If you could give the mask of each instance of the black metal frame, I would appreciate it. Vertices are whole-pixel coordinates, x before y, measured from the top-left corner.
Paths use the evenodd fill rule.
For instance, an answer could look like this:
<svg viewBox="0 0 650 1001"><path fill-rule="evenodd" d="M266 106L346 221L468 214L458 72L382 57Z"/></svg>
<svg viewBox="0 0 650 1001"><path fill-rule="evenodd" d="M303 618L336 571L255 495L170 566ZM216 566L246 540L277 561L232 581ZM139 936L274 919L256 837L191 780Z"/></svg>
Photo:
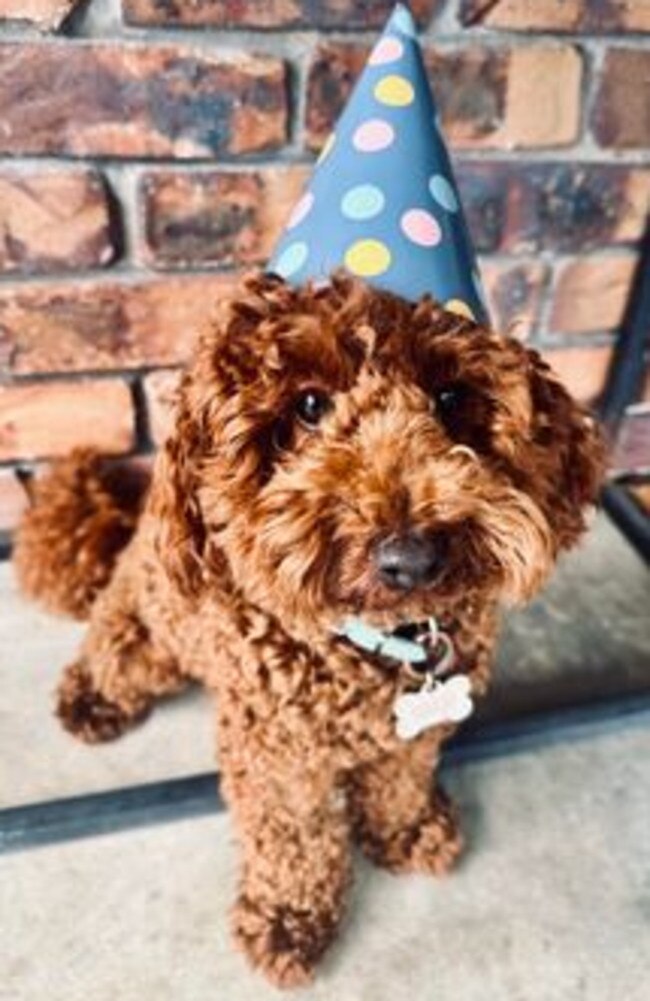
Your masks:
<svg viewBox="0 0 650 1001"><path fill-rule="evenodd" d="M214 814L224 809L216 773L158 782L128 788L0 810L0 854L139 827ZM564 741L590 738L603 733L617 732L622 725L650 725L650 693L637 695L503 721L469 726L449 742L444 757L444 769L454 768L462 764L524 752Z"/></svg>
<svg viewBox="0 0 650 1001"><path fill-rule="evenodd" d="M644 374L645 354L650 348L650 219L647 225L640 256L627 306L616 345L607 385L599 409L599 415L613 441L627 409L638 397ZM627 539L646 560L650 563L650 515L646 514L627 489L624 482L611 482L605 488L602 495L603 508Z"/></svg>
<svg viewBox="0 0 650 1001"><path fill-rule="evenodd" d="M650 517L643 509L623 484L609 483L603 490L601 497L602 506L612 520L639 554L650 564Z"/></svg>

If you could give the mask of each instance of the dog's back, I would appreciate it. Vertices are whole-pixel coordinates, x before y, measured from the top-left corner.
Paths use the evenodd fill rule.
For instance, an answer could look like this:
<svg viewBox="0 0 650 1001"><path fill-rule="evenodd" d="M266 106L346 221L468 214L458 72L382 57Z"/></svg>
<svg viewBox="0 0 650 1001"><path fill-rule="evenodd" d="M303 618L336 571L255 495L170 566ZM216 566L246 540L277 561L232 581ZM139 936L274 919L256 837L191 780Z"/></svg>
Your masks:
<svg viewBox="0 0 650 1001"><path fill-rule="evenodd" d="M108 461L89 449L80 449L54 465L47 474L31 481L29 489L31 503L17 531L13 560L19 584L26 595L38 601L51 611L82 619L87 617L98 594L109 582L117 557L133 535L149 480L149 473L142 468Z"/></svg>

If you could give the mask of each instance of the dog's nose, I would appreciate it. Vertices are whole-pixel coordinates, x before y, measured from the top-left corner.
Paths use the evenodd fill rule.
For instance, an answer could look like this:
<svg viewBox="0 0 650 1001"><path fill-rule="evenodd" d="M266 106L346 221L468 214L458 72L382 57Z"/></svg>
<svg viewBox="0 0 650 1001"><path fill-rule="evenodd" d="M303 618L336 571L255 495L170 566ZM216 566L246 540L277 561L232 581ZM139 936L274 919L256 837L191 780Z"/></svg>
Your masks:
<svg viewBox="0 0 650 1001"><path fill-rule="evenodd" d="M439 572L443 558L441 542L433 537L412 533L399 537L393 537L382 540L375 549L375 561L379 577L386 586L397 590L410 590L431 582Z"/></svg>

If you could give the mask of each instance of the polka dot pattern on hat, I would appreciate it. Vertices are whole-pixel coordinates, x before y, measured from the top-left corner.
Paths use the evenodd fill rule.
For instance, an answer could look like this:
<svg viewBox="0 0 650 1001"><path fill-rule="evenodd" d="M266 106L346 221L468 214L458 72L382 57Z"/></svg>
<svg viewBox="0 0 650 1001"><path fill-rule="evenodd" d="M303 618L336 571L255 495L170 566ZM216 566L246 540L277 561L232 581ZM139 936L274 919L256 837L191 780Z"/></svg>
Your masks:
<svg viewBox="0 0 650 1001"><path fill-rule="evenodd" d="M459 208L459 203L453 186L447 178L441 174L436 174L430 178L429 189L433 198L442 208L451 213L457 212Z"/></svg>
<svg viewBox="0 0 650 1001"><path fill-rule="evenodd" d="M345 256L345 264L352 273L358 276L365 277L380 275L387 271L391 262L391 254L387 246L381 241L370 239L356 241L348 250Z"/></svg>
<svg viewBox="0 0 650 1001"><path fill-rule="evenodd" d="M375 118L362 122L355 131L353 137L353 144L357 151L364 153L374 153L382 151L391 146L395 139L395 129L387 120Z"/></svg>
<svg viewBox="0 0 650 1001"><path fill-rule="evenodd" d="M385 205L385 196L380 188L372 184L361 184L349 189L344 196L341 203L341 211L346 218L353 220L365 220L373 218L382 212Z"/></svg>
<svg viewBox="0 0 650 1001"><path fill-rule="evenodd" d="M394 36L383 37L376 45L369 59L369 64L373 66L381 66L392 63L400 59L404 52L404 47L402 42Z"/></svg>
<svg viewBox="0 0 650 1001"><path fill-rule="evenodd" d="M309 254L309 248L306 242L301 241L297 241L288 245L283 251L275 264L275 271L283 278L288 279L301 270L301 269L307 261Z"/></svg>
<svg viewBox="0 0 650 1001"><path fill-rule="evenodd" d="M413 102L415 95L414 89L411 83L402 76L396 75L390 75L382 78L375 86L374 93L377 100L382 104L397 107L404 107L409 105Z"/></svg>
<svg viewBox="0 0 650 1001"><path fill-rule="evenodd" d="M410 38L416 38L417 34L417 29L412 16L409 10L400 4L395 11L391 20L395 28L405 35Z"/></svg>
<svg viewBox="0 0 650 1001"><path fill-rule="evenodd" d="M294 209L270 267L295 283L324 280L341 266L360 278L412 301L427 293L464 317L481 319L486 316L480 282L447 151L441 134L412 15L405 6L398 4L380 40L375 46L348 105L324 147L307 190Z"/></svg>
<svg viewBox="0 0 650 1001"><path fill-rule="evenodd" d="M476 318L470 306L464 301L454 297L443 304L447 310L472 321L476 319Z"/></svg>
<svg viewBox="0 0 650 1001"><path fill-rule="evenodd" d="M322 149L317 162L321 164L327 159L334 149L336 142L336 135L333 131L328 137Z"/></svg>
<svg viewBox="0 0 650 1001"><path fill-rule="evenodd" d="M315 199L313 193L308 191L301 198L294 208L289 218L287 226L289 230L293 229L304 221L312 210Z"/></svg>
<svg viewBox="0 0 650 1001"><path fill-rule="evenodd" d="M411 209L404 213L401 219L401 226L404 233L413 243L423 247L434 247L442 240L442 231L435 217L428 211L421 209Z"/></svg>

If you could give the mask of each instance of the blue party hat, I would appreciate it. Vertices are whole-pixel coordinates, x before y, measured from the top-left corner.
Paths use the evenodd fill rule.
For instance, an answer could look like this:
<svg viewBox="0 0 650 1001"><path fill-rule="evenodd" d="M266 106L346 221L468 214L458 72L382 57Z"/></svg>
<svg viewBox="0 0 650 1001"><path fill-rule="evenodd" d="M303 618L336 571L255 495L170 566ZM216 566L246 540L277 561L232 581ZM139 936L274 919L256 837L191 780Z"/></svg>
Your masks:
<svg viewBox="0 0 650 1001"><path fill-rule="evenodd" d="M487 318L476 262L446 147L439 130L438 117L412 15L404 4L397 4L339 121L324 148L308 186L293 212L267 269L298 285L309 279L323 280L341 266L372 284L414 302L427 292L449 309L484 323Z"/></svg>

